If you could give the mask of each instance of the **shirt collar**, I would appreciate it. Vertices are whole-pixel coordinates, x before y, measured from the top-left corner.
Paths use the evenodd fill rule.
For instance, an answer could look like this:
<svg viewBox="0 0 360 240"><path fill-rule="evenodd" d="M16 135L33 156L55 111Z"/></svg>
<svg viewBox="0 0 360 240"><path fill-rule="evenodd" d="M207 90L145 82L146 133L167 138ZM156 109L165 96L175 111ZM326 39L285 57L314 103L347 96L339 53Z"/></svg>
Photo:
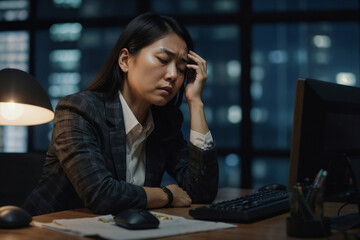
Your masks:
<svg viewBox="0 0 360 240"><path fill-rule="evenodd" d="M147 133L148 131L147 135L149 135L153 129L154 127L153 117L152 114L151 109L149 112L146 118L144 126L141 125L128 105L126 101L122 95L120 91L119 92L119 96L121 103L123 111L124 121L125 125L125 129L126 135L133 129L138 125L139 125L144 128Z"/></svg>

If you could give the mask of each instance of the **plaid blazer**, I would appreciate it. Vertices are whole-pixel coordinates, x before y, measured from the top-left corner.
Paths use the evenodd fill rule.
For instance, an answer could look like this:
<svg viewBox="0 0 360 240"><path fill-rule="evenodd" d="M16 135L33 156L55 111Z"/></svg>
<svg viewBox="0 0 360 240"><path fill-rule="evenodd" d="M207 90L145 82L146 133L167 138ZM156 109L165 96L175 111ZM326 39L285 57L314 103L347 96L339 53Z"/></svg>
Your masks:
<svg viewBox="0 0 360 240"><path fill-rule="evenodd" d="M122 107L118 96L111 99L105 98L104 94L86 91L64 97L58 104L56 108L51 141L44 166L42 176L38 184L26 200L23 207L33 215L42 214L70 209L86 207L97 213L103 214L114 213L126 208L145 208L147 201L146 194L143 188L126 182L126 137ZM177 184L185 190L192 199L193 203L209 203L216 197L218 184L218 166L215 145L211 150L204 151L185 141L181 131L183 116L179 109L171 106L159 107L153 106L152 110L155 128L146 141L146 163L145 186L158 187L161 183L162 177L165 171L176 180Z"/></svg>

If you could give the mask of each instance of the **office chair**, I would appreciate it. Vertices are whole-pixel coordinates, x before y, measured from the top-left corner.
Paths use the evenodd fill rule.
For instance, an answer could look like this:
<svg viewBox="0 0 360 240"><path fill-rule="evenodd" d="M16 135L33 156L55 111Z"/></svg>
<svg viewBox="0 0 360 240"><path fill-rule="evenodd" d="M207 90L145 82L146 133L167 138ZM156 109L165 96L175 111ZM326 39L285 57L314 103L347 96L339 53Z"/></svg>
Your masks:
<svg viewBox="0 0 360 240"><path fill-rule="evenodd" d="M41 175L43 165L45 161L45 153L0 153L0 206L9 205L21 206L27 197L34 188L39 180Z"/></svg>

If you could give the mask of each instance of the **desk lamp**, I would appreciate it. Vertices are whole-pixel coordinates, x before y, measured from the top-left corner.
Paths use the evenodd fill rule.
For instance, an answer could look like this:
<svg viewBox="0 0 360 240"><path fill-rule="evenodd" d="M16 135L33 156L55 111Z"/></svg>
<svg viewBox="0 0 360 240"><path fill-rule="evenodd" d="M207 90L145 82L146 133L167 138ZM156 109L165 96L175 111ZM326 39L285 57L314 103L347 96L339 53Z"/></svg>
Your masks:
<svg viewBox="0 0 360 240"><path fill-rule="evenodd" d="M28 126L46 123L52 121L54 117L54 113L48 96L42 87L31 75L23 71L16 69L7 68L0 71L0 125L23 126Z"/></svg>
<svg viewBox="0 0 360 240"><path fill-rule="evenodd" d="M48 96L44 90L34 77L27 73L17 69L7 68L0 71L0 126L26 126L42 124L52 121L54 117L54 113ZM18 207L12 206L2 206L0 209L0 228L15 228L27 226L33 218L24 210Z"/></svg>

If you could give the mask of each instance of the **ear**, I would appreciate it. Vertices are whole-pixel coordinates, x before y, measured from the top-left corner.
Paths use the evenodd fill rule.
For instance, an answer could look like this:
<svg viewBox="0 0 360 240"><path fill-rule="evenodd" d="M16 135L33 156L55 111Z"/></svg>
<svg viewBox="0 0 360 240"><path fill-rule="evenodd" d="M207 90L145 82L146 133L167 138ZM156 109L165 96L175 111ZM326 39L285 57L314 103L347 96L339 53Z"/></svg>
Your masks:
<svg viewBox="0 0 360 240"><path fill-rule="evenodd" d="M128 72L129 64L130 55L128 50L127 48L123 48L120 52L118 60L119 67L121 68L123 72Z"/></svg>

